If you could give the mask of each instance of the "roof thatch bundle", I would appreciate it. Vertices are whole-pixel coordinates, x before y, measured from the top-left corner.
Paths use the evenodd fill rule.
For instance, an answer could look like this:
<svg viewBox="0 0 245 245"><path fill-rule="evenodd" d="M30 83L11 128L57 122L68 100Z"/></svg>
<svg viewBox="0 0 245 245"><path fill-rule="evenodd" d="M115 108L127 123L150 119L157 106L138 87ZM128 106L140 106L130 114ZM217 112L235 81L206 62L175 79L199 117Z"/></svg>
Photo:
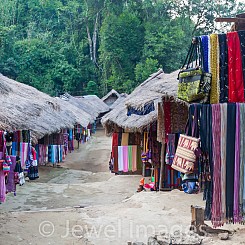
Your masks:
<svg viewBox="0 0 245 245"><path fill-rule="evenodd" d="M177 92L178 84L177 79L178 71L173 72L170 74L165 74L161 68L159 71L153 74L144 82L140 85L120 104L115 107L112 111L105 115L102 119L102 123L106 130L109 135L114 129L118 127L123 128L127 131L132 132L140 132L148 125L156 121L157 119L157 110L158 104L164 98L165 101L171 101L182 104L187 106L186 102L177 99ZM128 107L137 109L142 110L146 104L152 103L153 102L156 109L145 115L140 115L132 114L131 116L127 116Z"/></svg>
<svg viewBox="0 0 245 245"><path fill-rule="evenodd" d="M109 106L104 103L98 96L94 95L87 95L85 96L75 96L79 101L85 103L87 107L90 106L95 111L96 111L97 116L96 117L100 114L103 113L108 112L110 108L109 107Z"/></svg>
<svg viewBox="0 0 245 245"><path fill-rule="evenodd" d="M118 98L120 97L120 95L116 90L112 89L110 92L100 99L105 102L110 96L114 96Z"/></svg>
<svg viewBox="0 0 245 245"><path fill-rule="evenodd" d="M71 96L70 94L66 93L62 95L61 94L60 98L66 101L87 113L89 116L90 114L90 122L92 122L98 117L100 113L103 113L109 111L109 107L100 99L95 95L81 96Z"/></svg>
<svg viewBox="0 0 245 245"><path fill-rule="evenodd" d="M0 118L0 129L5 130L32 130L32 138L34 142L43 137L44 135L56 132L63 128L72 128L78 119L86 123L82 116L80 119L76 118L72 111L66 109L66 106L62 106L59 99L50 97L46 94L41 92L34 88L24 84L15 81L0 74L0 101L1 105Z"/></svg>

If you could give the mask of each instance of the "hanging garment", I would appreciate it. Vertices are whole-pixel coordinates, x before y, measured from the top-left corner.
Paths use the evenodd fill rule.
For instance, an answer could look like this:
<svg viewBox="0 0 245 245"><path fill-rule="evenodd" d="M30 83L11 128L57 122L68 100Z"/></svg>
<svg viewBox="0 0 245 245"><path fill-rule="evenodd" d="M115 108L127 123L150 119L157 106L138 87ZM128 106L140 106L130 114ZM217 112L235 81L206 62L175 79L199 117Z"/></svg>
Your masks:
<svg viewBox="0 0 245 245"><path fill-rule="evenodd" d="M122 133L122 138L121 145L124 146L128 146L129 134L130 133Z"/></svg>
<svg viewBox="0 0 245 245"><path fill-rule="evenodd" d="M245 151L244 147L245 143L245 104L240 104L240 140L241 138L240 145L240 199L239 201L241 213L244 213L245 207L245 191L244 187L245 181L245 172L244 174L245 169L244 164L245 166Z"/></svg>
<svg viewBox="0 0 245 245"><path fill-rule="evenodd" d="M222 193L221 197L222 215L222 219L225 220L226 216L226 194L225 196L226 190L226 150L227 144L226 140L227 130L227 105L225 102L224 104L220 104L221 114L221 156L221 193Z"/></svg>
<svg viewBox="0 0 245 245"><path fill-rule="evenodd" d="M15 172L13 171L15 171L16 163L16 156L11 156L11 160L12 164L10 166L10 172L8 174L6 184L6 190L7 194L9 192L16 192L15 176Z"/></svg>
<svg viewBox="0 0 245 245"><path fill-rule="evenodd" d="M113 159L115 156L114 155L114 150L113 152L114 147L117 147L118 145L118 133L113 133L112 138L112 155Z"/></svg>
<svg viewBox="0 0 245 245"><path fill-rule="evenodd" d="M240 43L239 36L237 32L229 32L228 34L227 32L228 48L228 73L229 93L229 102L244 102L244 81L243 74L242 61Z"/></svg>
<svg viewBox="0 0 245 245"><path fill-rule="evenodd" d="M113 164L114 162L113 169L116 174L119 170L118 161L119 161L118 158L118 146L114 146L113 149L113 157L114 155L113 160Z"/></svg>
<svg viewBox="0 0 245 245"><path fill-rule="evenodd" d="M232 221L233 219L233 215L234 201L233 203L234 197L234 170L235 166L234 162L235 156L235 142L236 122L236 104L227 104L227 115L227 130L228 128L227 133L226 164L226 216L227 220Z"/></svg>
<svg viewBox="0 0 245 245"><path fill-rule="evenodd" d="M211 44L210 53L211 70L212 78L211 84L210 99L210 103L212 104L219 103L219 90L220 92L219 85L219 48L218 35L216 34L211 34L210 37L210 46Z"/></svg>
<svg viewBox="0 0 245 245"><path fill-rule="evenodd" d="M128 146L122 146L123 148L123 172L128 172Z"/></svg>
<svg viewBox="0 0 245 245"><path fill-rule="evenodd" d="M219 53L220 71L219 75L220 79L220 96L219 100L221 103L228 102L228 52L227 39L226 34L220 34L218 35L219 43L219 47L220 55Z"/></svg>
<svg viewBox="0 0 245 245"><path fill-rule="evenodd" d="M128 146L128 171L132 171L133 156L132 145Z"/></svg>
<svg viewBox="0 0 245 245"><path fill-rule="evenodd" d="M240 105L238 102L236 105L236 123L235 142L235 160L234 179L234 199L233 218L235 223L240 222L242 219L241 213L240 215L239 199L239 195L240 191L239 192L240 184Z"/></svg>
<svg viewBox="0 0 245 245"><path fill-rule="evenodd" d="M213 125L212 129L213 135L213 160L214 164L213 169L213 193L212 214L212 220L211 218L212 223L215 228L222 225L223 224L222 217L222 212L221 191L221 176L220 172L221 166L221 155L220 157L221 149L221 141L220 143L221 135L221 117L220 104L215 104L217 105L212 105L212 121Z"/></svg>
<svg viewBox="0 0 245 245"><path fill-rule="evenodd" d="M123 151L123 146L118 146L118 171L123 171L124 170L124 166Z"/></svg>
<svg viewBox="0 0 245 245"><path fill-rule="evenodd" d="M137 171L137 145L133 145L132 148L132 170L133 172Z"/></svg>
<svg viewBox="0 0 245 245"><path fill-rule="evenodd" d="M240 42L241 56L242 60L243 74L243 78L244 94L245 94L245 79L244 81L245 77L245 31L238 31L239 38ZM243 96L245 97L245 95Z"/></svg>
<svg viewBox="0 0 245 245"><path fill-rule="evenodd" d="M201 42L203 54L202 53L203 59L203 68L206 73L209 73L209 36L205 35L204 35L202 36L201 37Z"/></svg>
<svg viewBox="0 0 245 245"><path fill-rule="evenodd" d="M26 167L26 161L28 158L28 145L30 144L21 142L20 145L20 155L21 163L21 167L25 169Z"/></svg>
<svg viewBox="0 0 245 245"><path fill-rule="evenodd" d="M5 202L6 196L6 192L5 177L4 173L1 169L0 172L0 203L1 203Z"/></svg>
<svg viewBox="0 0 245 245"><path fill-rule="evenodd" d="M166 149L166 153L165 160L166 164L171 165L172 165L176 149L175 148L175 134L168 134L168 141Z"/></svg>

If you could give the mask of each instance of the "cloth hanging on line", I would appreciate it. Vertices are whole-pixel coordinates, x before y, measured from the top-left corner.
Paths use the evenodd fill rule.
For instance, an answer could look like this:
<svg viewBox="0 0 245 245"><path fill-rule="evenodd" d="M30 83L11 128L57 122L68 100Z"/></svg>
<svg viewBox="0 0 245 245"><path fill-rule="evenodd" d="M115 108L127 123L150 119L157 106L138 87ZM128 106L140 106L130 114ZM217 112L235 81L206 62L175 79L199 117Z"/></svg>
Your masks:
<svg viewBox="0 0 245 245"><path fill-rule="evenodd" d="M227 33L228 47L228 69L229 89L229 102L244 102L244 86L242 62L241 56L241 52L239 36L237 32L229 32L231 33Z"/></svg>

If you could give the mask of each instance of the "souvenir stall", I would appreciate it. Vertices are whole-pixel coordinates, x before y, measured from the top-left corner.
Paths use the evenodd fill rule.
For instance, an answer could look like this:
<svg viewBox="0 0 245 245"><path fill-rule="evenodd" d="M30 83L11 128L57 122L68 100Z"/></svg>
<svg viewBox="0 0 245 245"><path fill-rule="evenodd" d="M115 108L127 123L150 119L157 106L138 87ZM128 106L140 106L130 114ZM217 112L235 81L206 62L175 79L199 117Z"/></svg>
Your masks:
<svg viewBox="0 0 245 245"><path fill-rule="evenodd" d="M161 102L158 105L157 133L157 141L161 142L162 146L161 161L161 166L160 190L169 190L181 187L181 180L179 172L171 168L173 161L180 133L183 133L185 129L188 116L188 103L180 100L174 97L163 97Z"/></svg>
<svg viewBox="0 0 245 245"><path fill-rule="evenodd" d="M40 165L44 165L48 163L52 163L54 165L63 161L68 152L68 151L72 151L74 148L72 143L69 144L69 142L73 142L73 130L61 130L61 132L60 133L56 133L49 135L47 135L38 141L38 144L36 145L37 153L37 160Z"/></svg>
<svg viewBox="0 0 245 245"><path fill-rule="evenodd" d="M79 144L81 143L83 144L90 140L92 132L91 129L91 124L90 124L86 127L81 126L80 124L76 124L74 128L74 134L75 134L74 136L77 142L77 148L79 148Z"/></svg>
<svg viewBox="0 0 245 245"><path fill-rule="evenodd" d="M25 175L29 177L30 180L35 180L33 179L39 178L38 171L38 166L37 161L36 152L35 148L31 144L31 138L30 131L26 130L19 130L14 132L4 131L0 131L0 169L2 169L0 172L0 203L5 201L7 193L14 193L16 196L16 185L23 185L25 182Z"/></svg>
<svg viewBox="0 0 245 245"><path fill-rule="evenodd" d="M121 174L125 173L129 174L136 173L138 174L142 172L141 155L141 151L140 147L141 141L141 134L139 133L116 132L115 132L112 135L112 147L110 163L110 170L114 173L121 173Z"/></svg>
<svg viewBox="0 0 245 245"><path fill-rule="evenodd" d="M245 114L245 72L245 51L244 47L245 41L245 31L236 31L225 34L213 34L193 38L191 46L184 65L179 74L179 82L178 97L183 100L191 104L189 108L189 118L185 133L180 135L176 151L172 165L172 168L181 172L185 176L194 176L195 181L190 181L191 185L184 186L189 190L197 187L192 184L198 182L198 189L203 190L204 200L206 201L205 214L206 219L210 219L214 227L222 226L226 222L239 223L244 222L245 201L244 188L245 181L244 174L244 166L245 156L243 147L245 138L245 126L244 122Z"/></svg>

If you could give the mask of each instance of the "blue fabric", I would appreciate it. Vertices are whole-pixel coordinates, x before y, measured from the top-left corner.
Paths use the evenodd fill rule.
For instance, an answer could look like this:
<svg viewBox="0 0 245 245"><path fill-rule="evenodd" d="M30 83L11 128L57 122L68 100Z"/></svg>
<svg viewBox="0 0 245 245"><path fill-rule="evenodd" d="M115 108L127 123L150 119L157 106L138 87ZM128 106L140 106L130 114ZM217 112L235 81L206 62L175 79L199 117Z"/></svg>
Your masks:
<svg viewBox="0 0 245 245"><path fill-rule="evenodd" d="M136 109L131 107L128 107L128 109L127 116L131 116L132 114L141 115L146 115L155 110L154 103L155 102L152 102L143 106L145 107L141 110Z"/></svg>
<svg viewBox="0 0 245 245"><path fill-rule="evenodd" d="M203 54L203 67L204 71L208 73L209 69L208 67L209 67L208 61L209 45L208 40L209 40L207 35L204 35L202 36L201 37L202 52Z"/></svg>
<svg viewBox="0 0 245 245"><path fill-rule="evenodd" d="M12 155L15 156L17 155L17 147L18 143L16 142L12 142Z"/></svg>

